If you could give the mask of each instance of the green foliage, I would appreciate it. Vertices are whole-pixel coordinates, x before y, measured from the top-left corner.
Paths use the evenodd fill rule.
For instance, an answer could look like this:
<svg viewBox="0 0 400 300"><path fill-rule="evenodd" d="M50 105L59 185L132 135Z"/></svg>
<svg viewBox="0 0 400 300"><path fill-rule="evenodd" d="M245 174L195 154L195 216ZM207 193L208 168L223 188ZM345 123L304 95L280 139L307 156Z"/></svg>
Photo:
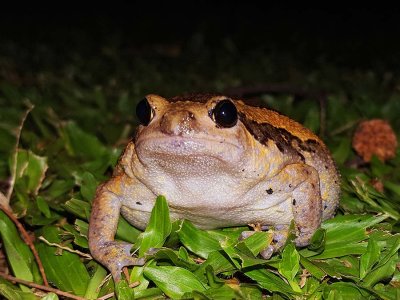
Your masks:
<svg viewBox="0 0 400 300"><path fill-rule="evenodd" d="M38 268L34 260L33 255L28 247L21 238L14 224L1 210L0 212L0 233L1 239L3 243L5 252L10 266L13 272L17 277L25 280L30 281L40 282L40 276L38 273ZM23 286L21 286L22 291L27 292L30 290Z"/></svg>
<svg viewBox="0 0 400 300"><path fill-rule="evenodd" d="M48 279L52 283L62 290L67 291L73 291L75 295L83 296L85 293L89 283L89 275L85 266L77 254L72 253L65 250L61 251L56 247L41 243L36 245L37 249ZM44 227L37 233L42 235L47 240L52 243L62 244L60 236L62 233L59 229L53 226L47 226L49 227Z"/></svg>
<svg viewBox="0 0 400 300"><path fill-rule="evenodd" d="M1 278L0 279L0 295L4 296L6 299L25 300L37 300L38 298L33 293L33 292L28 289L25 291L13 285L7 281Z"/></svg>
<svg viewBox="0 0 400 300"><path fill-rule="evenodd" d="M156 267L146 267L144 273L147 278L152 281L168 296L174 299L182 298L185 293L189 293L193 291L203 291L206 289L203 285L192 272L182 268L173 266L158 266Z"/></svg>
<svg viewBox="0 0 400 300"><path fill-rule="evenodd" d="M3 54L4 46L0 45L0 187L15 173L15 185L10 204L20 220L36 237L43 235L48 241L89 254L87 236L91 204L98 185L109 177L124 146L133 134L137 121L134 117L134 105L147 93L152 92L167 96L189 92L203 91L222 92L227 88L253 85L261 81L280 82L313 91L325 90L328 96L324 107L325 116L320 114L321 107L311 94L299 99L289 92L260 94L261 104L269 106L303 123L315 132L321 132L342 174L342 193L340 206L335 218L325 221L313 237L311 245L300 250L291 243L266 261L258 254L271 244L271 232L257 232L243 240L238 239L242 232L250 230L247 226L206 231L197 228L187 220L170 220L168 200L161 196L157 198L148 227L142 232L120 217L116 238L135 244L139 255L146 257L146 265L129 268L129 283L140 282L132 289L126 280L115 285L106 275L108 271L96 262L37 240L36 245L48 279L57 288L92 300L114 291L120 299L160 299L169 298L220 299L262 299L269 296L273 299L400 299L400 250L400 149L394 159L382 162L375 158L368 164L360 164L351 144L353 133L359 121L368 118L382 118L388 120L396 131L400 126L400 108L399 75L392 72L367 71L339 69L322 59L314 69L309 69L288 54L268 52L263 49L253 49L243 53L232 40L226 39L208 51L203 36L199 33L191 38L174 58L153 47L133 50L134 56L121 51L118 38L89 56L82 51L67 53L53 65L49 59L57 52L49 46L32 46L23 58ZM16 277L38 283L42 282L32 254L7 216L0 211L1 250L5 253L10 271ZM0 295L8 299L37 299L30 288L0 279ZM29 99L35 106L22 128L19 150L14 151L16 132L26 107L24 99ZM384 191L377 191L372 184L375 179L382 183ZM57 295L49 293L45 299L57 299ZM40 64L29 61L33 56Z"/></svg>
<svg viewBox="0 0 400 300"><path fill-rule="evenodd" d="M166 199L162 196L158 196L154 208L150 217L149 223L145 231L140 235L138 240L139 252L139 256L143 256L149 249L163 246L166 239L169 235L172 227L169 216L169 212L168 205Z"/></svg>

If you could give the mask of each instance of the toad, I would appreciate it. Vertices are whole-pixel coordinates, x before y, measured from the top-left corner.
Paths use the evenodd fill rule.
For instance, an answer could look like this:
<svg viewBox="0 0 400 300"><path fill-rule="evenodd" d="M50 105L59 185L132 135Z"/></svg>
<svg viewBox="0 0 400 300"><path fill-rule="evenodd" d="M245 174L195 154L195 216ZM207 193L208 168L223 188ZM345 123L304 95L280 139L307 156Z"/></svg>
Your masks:
<svg viewBox="0 0 400 300"><path fill-rule="evenodd" d="M126 147L110 179L98 187L92 208L89 231L89 246L93 257L109 269L116 281L120 280L122 267L143 263L142 259L133 258L130 253L132 244L113 240L120 214L134 226L141 229L146 227L157 195L164 195L168 201L171 219L187 219L199 228L208 229L255 224L277 228L274 234L273 251L283 246L292 220L296 237L294 241L297 246L306 246L322 221L332 217L339 202L339 175L334 162L326 146L317 136L297 122L273 110L246 105L243 101L220 95L197 94L168 99L152 94L140 101L135 109L140 123L135 137Z"/></svg>

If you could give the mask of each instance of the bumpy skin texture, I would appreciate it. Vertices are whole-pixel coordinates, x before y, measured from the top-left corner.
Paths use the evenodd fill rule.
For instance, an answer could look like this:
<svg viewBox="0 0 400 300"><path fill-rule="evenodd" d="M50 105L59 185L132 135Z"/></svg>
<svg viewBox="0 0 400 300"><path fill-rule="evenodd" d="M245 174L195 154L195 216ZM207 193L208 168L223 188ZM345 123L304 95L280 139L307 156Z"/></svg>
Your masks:
<svg viewBox="0 0 400 300"><path fill-rule="evenodd" d="M318 137L298 123L276 112L263 108L251 107L238 100L234 100L224 96L206 95L202 94L168 99L155 95L146 96L153 111L152 121L146 126L139 126L136 137L127 146L119 161L112 178L98 188L93 204L89 230L89 246L93 257L108 268L115 279L119 280L122 267L144 263L130 256L131 245L114 240L119 214L123 215L130 223L139 228L146 228L156 195L165 195L169 204L172 219L188 219L197 226L205 229L252 224L280 227L275 238L277 248L283 244L287 234L288 225L294 220L297 246L305 246L322 221L333 216L339 200L339 175L327 148ZM223 128L217 125L213 117L213 107L223 99L230 99L237 108L239 117L236 125L230 128Z"/></svg>

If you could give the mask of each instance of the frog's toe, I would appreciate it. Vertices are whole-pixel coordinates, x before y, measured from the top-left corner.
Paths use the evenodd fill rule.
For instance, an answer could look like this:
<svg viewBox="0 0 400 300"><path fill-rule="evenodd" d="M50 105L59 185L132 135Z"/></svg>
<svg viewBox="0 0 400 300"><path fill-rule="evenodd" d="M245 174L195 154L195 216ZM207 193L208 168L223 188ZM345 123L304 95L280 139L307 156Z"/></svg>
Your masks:
<svg viewBox="0 0 400 300"><path fill-rule="evenodd" d="M265 248L265 249L260 252L260 255L265 259L270 259L272 255L276 250L275 250L274 246L270 245L269 246Z"/></svg>
<svg viewBox="0 0 400 300"><path fill-rule="evenodd" d="M144 258L138 258L132 257L130 252L133 245L128 243L122 242L117 242L113 241L111 242L107 242L100 246L98 250L94 253L94 257L100 261L110 270L113 277L115 281L119 281L121 278L121 273L123 268L127 266L138 265L143 265L145 262ZM98 256L101 252L101 257Z"/></svg>
<svg viewBox="0 0 400 300"><path fill-rule="evenodd" d="M135 258L131 256L122 256L118 258L118 259L114 264L113 266L108 266L114 279L114 281L119 281L121 278L121 273L123 268L127 266L138 265L142 265L146 262L144 258Z"/></svg>
<svg viewBox="0 0 400 300"><path fill-rule="evenodd" d="M238 239L240 240L238 241L241 241L253 235L256 231L245 231L241 232L241 233Z"/></svg>

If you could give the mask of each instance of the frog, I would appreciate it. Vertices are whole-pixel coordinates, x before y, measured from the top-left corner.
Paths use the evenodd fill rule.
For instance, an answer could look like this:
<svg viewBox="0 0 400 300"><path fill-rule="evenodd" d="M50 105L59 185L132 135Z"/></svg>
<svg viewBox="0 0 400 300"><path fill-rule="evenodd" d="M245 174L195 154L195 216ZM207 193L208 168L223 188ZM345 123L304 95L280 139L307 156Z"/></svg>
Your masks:
<svg viewBox="0 0 400 300"><path fill-rule="evenodd" d="M90 251L94 258L109 269L115 281L121 280L121 273L124 267L144 264L144 259L131 256L132 244L114 239L120 214L137 229L146 229L157 195L164 195L167 200L172 220L187 220L197 227L206 230L255 224L262 229L275 228L274 237L264 256L268 256L282 248L291 230L294 244L300 248L309 245L312 236L321 226L322 221L333 217L338 206L340 195L340 175L330 152L325 144L318 136L298 122L272 109L249 105L244 100L220 94L190 94L167 98L154 94L149 94L136 105L136 115L140 123L134 136L128 143L120 157L111 177L97 188L92 207L89 224L88 238Z"/></svg>

